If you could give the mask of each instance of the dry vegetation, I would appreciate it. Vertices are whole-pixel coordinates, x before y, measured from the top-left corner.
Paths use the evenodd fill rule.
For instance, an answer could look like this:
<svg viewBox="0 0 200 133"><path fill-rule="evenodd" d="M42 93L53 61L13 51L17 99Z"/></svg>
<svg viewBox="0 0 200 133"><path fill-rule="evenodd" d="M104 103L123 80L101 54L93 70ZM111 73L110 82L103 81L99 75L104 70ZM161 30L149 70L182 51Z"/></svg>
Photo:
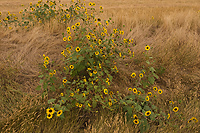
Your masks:
<svg viewBox="0 0 200 133"><path fill-rule="evenodd" d="M168 101L174 101L174 104L179 107L179 113L183 115L184 119L180 119L171 111L171 117L169 121L172 124L166 124L164 128L152 122L150 132L196 132L200 131L200 123L186 123L192 117L196 117L200 122L200 104L199 100L200 96L200 20L200 0L142 0L95 0L97 6L103 5L104 9L104 14L99 16L104 20L110 17L116 22L113 27L121 27L125 32L124 38L133 38L136 45L130 49L136 53L133 59L127 59L120 63L118 67L120 74L115 78L113 83L110 88L112 90L118 90L126 92L125 88L131 87L130 76L133 71L137 72L145 63L143 53L147 43L151 48L149 52L156 61L153 65L154 68L159 68L162 66L166 69L163 75L160 69L158 71L160 78L156 81L155 85L163 90L163 94L159 95L156 104L169 114ZM65 44L62 39L62 32L65 31L64 27L56 23L50 29L46 23L45 28L38 26L29 31L18 29L18 33L14 30L6 30L0 27L0 90L1 94L0 109L0 129L5 132L49 132L47 131L56 132L136 132L139 130L136 125L128 125L123 123L122 114L115 112L111 113L101 109L98 114L81 114L77 109L67 113L64 122L56 118L50 120L44 119L46 103L43 101L39 101L40 92L34 90L39 81L38 77L40 70L39 64L43 64L42 55L47 55L58 64L60 63L61 51L65 48ZM24 8L19 5L24 4L26 8L30 2L38 2L28 0L24 1L20 0L0 0L0 10L3 14L9 12L19 14L17 13ZM85 120L89 121L84 129L82 127ZM61 3L67 3L67 0L62 0ZM177 101L181 99L181 104ZM126 62L130 65L125 66ZM174 128L172 125L178 125ZM111 26L108 30L112 30Z"/></svg>

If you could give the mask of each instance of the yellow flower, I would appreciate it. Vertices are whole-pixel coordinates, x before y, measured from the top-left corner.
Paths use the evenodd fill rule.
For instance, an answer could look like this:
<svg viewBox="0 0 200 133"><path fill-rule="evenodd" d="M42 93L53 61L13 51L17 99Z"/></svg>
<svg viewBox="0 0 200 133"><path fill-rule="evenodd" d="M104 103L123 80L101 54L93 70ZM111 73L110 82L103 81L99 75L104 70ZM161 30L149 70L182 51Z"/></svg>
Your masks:
<svg viewBox="0 0 200 133"><path fill-rule="evenodd" d="M69 20L70 16L68 13L66 16Z"/></svg>
<svg viewBox="0 0 200 133"><path fill-rule="evenodd" d="M53 73L49 73L50 77L54 76L53 75Z"/></svg>
<svg viewBox="0 0 200 133"><path fill-rule="evenodd" d="M133 88L133 93L137 93L137 89L135 88Z"/></svg>
<svg viewBox="0 0 200 133"><path fill-rule="evenodd" d="M95 70L92 72L95 74L98 72Z"/></svg>
<svg viewBox="0 0 200 133"><path fill-rule="evenodd" d="M87 39L90 40L90 35L86 35Z"/></svg>
<svg viewBox="0 0 200 133"><path fill-rule="evenodd" d="M53 74L56 74L56 70L54 70Z"/></svg>
<svg viewBox="0 0 200 133"><path fill-rule="evenodd" d="M78 47L76 47L76 52L79 52L80 50L80 48Z"/></svg>
<svg viewBox="0 0 200 133"><path fill-rule="evenodd" d="M73 24L71 28L74 29L75 29L75 26Z"/></svg>
<svg viewBox="0 0 200 133"><path fill-rule="evenodd" d="M190 119L196 122L195 123L199 122L198 121L198 119L194 117L193 117Z"/></svg>
<svg viewBox="0 0 200 133"><path fill-rule="evenodd" d="M109 102L109 106L112 106L112 102Z"/></svg>
<svg viewBox="0 0 200 133"><path fill-rule="evenodd" d="M74 69L74 66L72 65L68 66L71 68L69 69Z"/></svg>
<svg viewBox="0 0 200 133"><path fill-rule="evenodd" d="M88 106L91 107L91 106L88 102Z"/></svg>
<svg viewBox="0 0 200 133"><path fill-rule="evenodd" d="M137 115L135 113L133 116L134 119L138 119Z"/></svg>
<svg viewBox="0 0 200 133"><path fill-rule="evenodd" d="M66 83L68 81L65 79L63 79L63 83Z"/></svg>
<svg viewBox="0 0 200 133"><path fill-rule="evenodd" d="M142 78L143 76L142 72L141 74L140 72L139 77Z"/></svg>
<svg viewBox="0 0 200 133"><path fill-rule="evenodd" d="M175 112L176 112L180 109L178 107L174 107L173 110Z"/></svg>
<svg viewBox="0 0 200 133"><path fill-rule="evenodd" d="M8 19L6 16L5 20L7 21Z"/></svg>
<svg viewBox="0 0 200 133"><path fill-rule="evenodd" d="M63 112L64 111L60 110L57 112L57 116L59 117Z"/></svg>
<svg viewBox="0 0 200 133"><path fill-rule="evenodd" d="M54 116L51 114L47 114L47 118L50 119Z"/></svg>
<svg viewBox="0 0 200 133"><path fill-rule="evenodd" d="M132 90L131 86L130 88L128 88L129 91L133 91Z"/></svg>
<svg viewBox="0 0 200 133"><path fill-rule="evenodd" d="M96 50L95 55L98 55L100 53L97 51Z"/></svg>
<svg viewBox="0 0 200 133"><path fill-rule="evenodd" d="M52 108L48 109L50 108L46 109L46 113L49 114L53 115L55 111L54 108Z"/></svg>
<svg viewBox="0 0 200 133"><path fill-rule="evenodd" d="M158 91L159 94L162 94L162 90L160 88Z"/></svg>
<svg viewBox="0 0 200 133"><path fill-rule="evenodd" d="M150 46L148 45L146 45L145 49L147 52L150 48Z"/></svg>
<svg viewBox="0 0 200 133"><path fill-rule="evenodd" d="M100 38L98 42L99 42L100 45L102 42Z"/></svg>
<svg viewBox="0 0 200 133"><path fill-rule="evenodd" d="M105 36L105 35L102 31L101 36Z"/></svg>
<svg viewBox="0 0 200 133"><path fill-rule="evenodd" d="M151 111L146 111L145 114L147 116L149 116L151 113Z"/></svg>
<svg viewBox="0 0 200 133"><path fill-rule="evenodd" d="M98 22L97 25L101 25L101 22Z"/></svg>
<svg viewBox="0 0 200 133"><path fill-rule="evenodd" d="M170 114L169 113L167 119L171 118L170 117Z"/></svg>
<svg viewBox="0 0 200 133"><path fill-rule="evenodd" d="M149 92L147 93L150 98L152 96L152 92Z"/></svg>
<svg viewBox="0 0 200 133"><path fill-rule="evenodd" d="M119 53L120 58L121 57L121 53Z"/></svg>
<svg viewBox="0 0 200 133"><path fill-rule="evenodd" d="M63 41L66 41L68 39L65 37L64 36Z"/></svg>
<svg viewBox="0 0 200 133"><path fill-rule="evenodd" d="M91 2L89 2L89 6L92 6L94 4Z"/></svg>
<svg viewBox="0 0 200 133"><path fill-rule="evenodd" d="M66 27L68 28L65 30L69 32L70 31L70 27Z"/></svg>
<svg viewBox="0 0 200 133"><path fill-rule="evenodd" d="M71 93L70 96L73 97L74 95L74 93Z"/></svg>
<svg viewBox="0 0 200 133"><path fill-rule="evenodd" d="M157 87L153 87L153 90L156 91L157 91Z"/></svg>
<svg viewBox="0 0 200 133"><path fill-rule="evenodd" d="M85 93L83 93L83 97L85 97Z"/></svg>
<svg viewBox="0 0 200 133"><path fill-rule="evenodd" d="M132 73L131 76L133 79L136 75L136 73Z"/></svg>
<svg viewBox="0 0 200 133"><path fill-rule="evenodd" d="M107 20L106 23L107 27L109 24L109 22Z"/></svg>
<svg viewBox="0 0 200 133"><path fill-rule="evenodd" d="M134 119L136 120L133 120L134 124L139 124L139 120L138 119Z"/></svg>
<svg viewBox="0 0 200 133"><path fill-rule="evenodd" d="M100 9L103 10L103 8L104 7L100 6Z"/></svg>
<svg viewBox="0 0 200 133"><path fill-rule="evenodd" d="M80 22L78 22L75 24L78 28L80 26Z"/></svg>
<svg viewBox="0 0 200 133"><path fill-rule="evenodd" d="M174 104L174 102L173 101L169 101L169 104Z"/></svg>
<svg viewBox="0 0 200 133"><path fill-rule="evenodd" d="M108 90L106 89L104 89L104 93L107 94L108 94Z"/></svg>
<svg viewBox="0 0 200 133"><path fill-rule="evenodd" d="M72 37L70 36L68 36L68 41L70 41Z"/></svg>
<svg viewBox="0 0 200 133"><path fill-rule="evenodd" d="M88 74L91 76L92 76L92 73Z"/></svg>
<svg viewBox="0 0 200 133"><path fill-rule="evenodd" d="M63 96L65 94L62 93L59 95Z"/></svg>
<svg viewBox="0 0 200 133"><path fill-rule="evenodd" d="M137 91L137 94L140 95L141 93L141 91Z"/></svg>
<svg viewBox="0 0 200 133"><path fill-rule="evenodd" d="M95 6L96 5L93 1L93 6Z"/></svg>
<svg viewBox="0 0 200 133"><path fill-rule="evenodd" d="M82 104L79 104L80 109L82 106Z"/></svg>
<svg viewBox="0 0 200 133"><path fill-rule="evenodd" d="M147 101L149 101L149 96L146 96L145 99Z"/></svg>
<svg viewBox="0 0 200 133"><path fill-rule="evenodd" d="M75 107L76 105L78 108L79 104L80 103L75 103Z"/></svg>

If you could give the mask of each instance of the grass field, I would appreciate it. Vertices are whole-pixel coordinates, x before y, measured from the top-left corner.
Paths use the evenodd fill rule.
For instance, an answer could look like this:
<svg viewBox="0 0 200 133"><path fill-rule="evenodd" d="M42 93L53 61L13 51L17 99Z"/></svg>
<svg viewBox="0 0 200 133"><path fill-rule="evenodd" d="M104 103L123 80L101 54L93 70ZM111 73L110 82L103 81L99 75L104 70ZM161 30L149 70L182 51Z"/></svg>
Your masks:
<svg viewBox="0 0 200 133"><path fill-rule="evenodd" d="M115 23L109 26L108 31L109 32L118 27L124 31L124 35L121 38L133 39L135 46L128 47L134 52L134 57L118 61L119 65L117 66L119 73L114 77L112 82L108 89L114 92L119 91L125 94L129 93L127 88L133 87L133 82L131 79L131 72L139 73L143 65L147 68L146 60L143 54L146 44L151 47L148 53L156 61L151 65L156 69L156 73L159 77L154 84L145 90L154 92L153 85L163 90L162 94L157 94L157 99L153 103L171 116L163 126L158 123L150 122L151 128L146 132L161 132L165 133L178 132L200 132L200 126L199 121L187 123L194 116L198 121L200 117L200 51L200 0L106 0L97 0L92 2L96 3L97 11L102 5L104 13L96 15L103 20L108 20L110 16ZM98 113L84 113L77 108L65 113L66 118L62 121L58 118L54 117L50 120L45 118L46 108L48 107L47 100L41 100L41 91L34 90L39 84L40 79L39 77L43 61L43 54L47 55L58 64L61 64L61 51L66 48L66 44L63 40L62 33L66 31L66 25L60 24L54 21L54 24L44 24L43 26L37 25L30 30L26 30L22 28L14 28L11 30L0 27L0 109L0 132L74 132L96 132L100 133L123 132L131 132L129 133L139 132L139 126L135 124L124 123L124 117L121 109L111 112L109 110L100 108ZM8 11L20 16L19 11L29 6L30 1L34 4L38 2L37 0L0 0L1 21L6 16ZM176 113L169 109L169 101L174 101L173 107L177 107L180 109ZM69 0L61 0L61 3L70 4ZM89 0L85 0L86 5L90 2ZM59 66L55 66L54 69L59 69ZM24 7L20 6L24 3Z"/></svg>

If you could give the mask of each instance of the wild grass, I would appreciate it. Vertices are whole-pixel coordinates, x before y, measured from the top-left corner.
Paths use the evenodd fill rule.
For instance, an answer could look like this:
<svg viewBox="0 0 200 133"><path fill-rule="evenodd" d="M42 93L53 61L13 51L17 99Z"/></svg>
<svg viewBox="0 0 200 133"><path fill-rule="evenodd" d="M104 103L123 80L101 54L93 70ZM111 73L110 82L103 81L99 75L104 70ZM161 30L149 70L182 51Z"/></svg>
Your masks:
<svg viewBox="0 0 200 133"><path fill-rule="evenodd" d="M145 45L150 45L149 55L153 57L156 61L153 65L160 78L155 81L155 86L164 90L161 95L157 94L157 100L152 101L155 105L163 110L163 112L170 113L170 119L162 126L158 123L150 123L151 127L148 132L198 132L200 129L199 122L194 122L188 123L188 120L193 117L200 119L199 110L200 105L199 101L200 95L200 52L200 24L199 20L200 16L200 2L197 0L189 1L185 0L181 1L176 0L170 1L165 0L161 1L150 0L138 1L126 0L128 1L113 1L97 0L95 5L104 7L104 13L98 17L103 20L112 17L115 23L113 27L109 27L108 32L116 27L120 27L125 33L124 38L134 39L135 46L130 46L131 51L135 53L134 58L120 61L118 67L119 73L113 80L113 84L110 85L109 89L114 91L118 90L126 94L128 93L127 88L132 87L131 77L130 76L132 72L139 72L143 65L147 67L143 54ZM45 119L46 108L48 108L47 99L41 100L41 92L36 91L35 88L39 82L38 76L41 69L43 54L47 55L59 65L61 62L61 52L66 46L62 39L62 32L66 30L66 26L55 21L52 21L53 25L48 23L42 26L38 25L28 30L17 28L11 30L0 27L0 85L1 97L0 126L1 132L100 132L139 132L138 125L126 123L122 109L111 112L106 109L99 109L99 113L83 113L80 109L75 109L69 112L65 112L65 118L63 121L55 117L51 119ZM37 3L37 1L26 1L26 3L20 0L7 2L2 0L0 3L0 11L3 13L0 19L4 18L4 14L9 11L18 15L18 12L28 6L30 2ZM178 106L179 108L178 115L170 109L169 101L174 101L173 107ZM58 70L61 66L53 66ZM69 4L66 0L60 2ZM147 91L154 91L151 87ZM24 8L19 5L24 3ZM165 67L165 71L161 70ZM86 3L90 1L86 0Z"/></svg>

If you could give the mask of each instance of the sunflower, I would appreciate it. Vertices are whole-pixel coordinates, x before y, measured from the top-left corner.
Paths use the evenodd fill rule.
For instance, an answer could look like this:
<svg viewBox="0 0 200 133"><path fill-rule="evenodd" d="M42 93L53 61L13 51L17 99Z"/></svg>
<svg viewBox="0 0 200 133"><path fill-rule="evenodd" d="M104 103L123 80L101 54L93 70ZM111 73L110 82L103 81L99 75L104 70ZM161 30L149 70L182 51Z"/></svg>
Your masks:
<svg viewBox="0 0 200 133"><path fill-rule="evenodd" d="M93 1L93 6L95 6L96 5Z"/></svg>
<svg viewBox="0 0 200 133"><path fill-rule="evenodd" d="M170 114L169 113L167 119L171 118L170 117Z"/></svg>
<svg viewBox="0 0 200 133"><path fill-rule="evenodd" d="M68 33L66 34L71 35L71 32L69 31L66 32Z"/></svg>
<svg viewBox="0 0 200 133"><path fill-rule="evenodd" d="M68 41L70 41L72 37L70 36L68 36Z"/></svg>
<svg viewBox="0 0 200 133"><path fill-rule="evenodd" d="M152 96L152 92L149 92L147 93L150 98Z"/></svg>
<svg viewBox="0 0 200 133"><path fill-rule="evenodd" d="M174 102L173 101L169 101L169 104L174 104Z"/></svg>
<svg viewBox="0 0 200 133"><path fill-rule="evenodd" d="M153 90L156 91L158 90L157 87L153 87Z"/></svg>
<svg viewBox="0 0 200 133"><path fill-rule="evenodd" d="M199 122L198 121L198 119L194 117L193 117L190 119L196 122L195 123Z"/></svg>
<svg viewBox="0 0 200 133"><path fill-rule="evenodd" d="M137 93L137 89L135 88L133 88L133 93Z"/></svg>
<svg viewBox="0 0 200 133"><path fill-rule="evenodd" d="M101 36L105 36L105 35L102 31Z"/></svg>
<svg viewBox="0 0 200 133"><path fill-rule="evenodd" d="M148 45L146 45L145 49L147 52L150 48L150 46Z"/></svg>
<svg viewBox="0 0 200 133"><path fill-rule="evenodd" d="M137 91L137 94L140 95L141 93L141 91Z"/></svg>
<svg viewBox="0 0 200 133"><path fill-rule="evenodd" d="M88 106L91 107L91 106L88 102Z"/></svg>
<svg viewBox="0 0 200 133"><path fill-rule="evenodd" d="M136 75L136 73L132 73L131 76L133 79Z"/></svg>
<svg viewBox="0 0 200 133"><path fill-rule="evenodd" d="M162 94L162 90L160 88L158 91L159 94Z"/></svg>
<svg viewBox="0 0 200 133"><path fill-rule="evenodd" d="M57 112L57 116L59 117L63 112L64 111L60 110Z"/></svg>
<svg viewBox="0 0 200 133"><path fill-rule="evenodd" d="M69 20L70 16L68 13L66 16Z"/></svg>
<svg viewBox="0 0 200 133"><path fill-rule="evenodd" d="M112 102L109 102L109 106L112 106Z"/></svg>
<svg viewBox="0 0 200 133"><path fill-rule="evenodd" d="M98 72L95 70L92 72L95 74Z"/></svg>
<svg viewBox="0 0 200 133"><path fill-rule="evenodd" d="M68 39L65 37L64 36L63 41L66 41Z"/></svg>
<svg viewBox="0 0 200 133"><path fill-rule="evenodd" d="M78 47L76 47L76 52L79 52L80 50L80 48Z"/></svg>
<svg viewBox="0 0 200 133"><path fill-rule="evenodd" d="M96 50L95 55L98 55L100 53L97 51Z"/></svg>
<svg viewBox="0 0 200 133"><path fill-rule="evenodd" d="M85 97L85 93L81 93L83 94L83 97Z"/></svg>
<svg viewBox="0 0 200 133"><path fill-rule="evenodd" d="M180 109L178 107L174 107L173 110L175 112L176 112Z"/></svg>
<svg viewBox="0 0 200 133"><path fill-rule="evenodd" d="M68 66L71 68L69 69L74 69L74 66L72 65Z"/></svg>
<svg viewBox="0 0 200 133"><path fill-rule="evenodd" d="M75 107L76 105L78 108L79 104L80 103L75 103Z"/></svg>
<svg viewBox="0 0 200 133"><path fill-rule="evenodd" d="M133 91L132 90L131 86L130 88L128 88L129 91Z"/></svg>
<svg viewBox="0 0 200 133"><path fill-rule="evenodd" d="M100 6L100 9L103 10L103 8L104 7Z"/></svg>
<svg viewBox="0 0 200 133"><path fill-rule="evenodd" d="M143 76L142 72L141 74L140 72L139 77L142 78Z"/></svg>
<svg viewBox="0 0 200 133"><path fill-rule="evenodd" d="M70 93L70 96L73 97L74 95L74 93Z"/></svg>
<svg viewBox="0 0 200 133"><path fill-rule="evenodd" d="M75 26L73 24L71 28L74 29L75 29Z"/></svg>
<svg viewBox="0 0 200 133"><path fill-rule="evenodd" d="M43 59L47 61L49 60L49 57L47 56Z"/></svg>
<svg viewBox="0 0 200 133"><path fill-rule="evenodd" d="M149 116L151 113L151 111L146 111L145 114L145 116Z"/></svg>
<svg viewBox="0 0 200 133"><path fill-rule="evenodd" d="M147 101L149 101L149 96L146 96L145 99Z"/></svg>
<svg viewBox="0 0 200 133"><path fill-rule="evenodd" d="M79 104L80 109L82 106L82 104Z"/></svg>
<svg viewBox="0 0 200 133"><path fill-rule="evenodd" d="M65 94L62 93L59 95L63 96Z"/></svg>
<svg viewBox="0 0 200 133"><path fill-rule="evenodd" d="M135 113L133 116L134 119L138 119L137 115Z"/></svg>
<svg viewBox="0 0 200 133"><path fill-rule="evenodd" d="M53 117L53 114L47 114L47 118L50 119Z"/></svg>
<svg viewBox="0 0 200 133"><path fill-rule="evenodd" d="M100 38L98 42L99 42L100 45L102 42L102 40Z"/></svg>
<svg viewBox="0 0 200 133"><path fill-rule="evenodd" d="M111 95L113 95L113 92L111 91L108 93Z"/></svg>
<svg viewBox="0 0 200 133"><path fill-rule="evenodd" d="M189 123L193 120L191 119L187 121L189 122L187 123Z"/></svg>
<svg viewBox="0 0 200 133"><path fill-rule="evenodd" d="M107 20L106 23L107 27L109 24L109 22Z"/></svg>
<svg viewBox="0 0 200 133"><path fill-rule="evenodd" d="M78 28L80 26L80 22L78 22L75 24Z"/></svg>
<svg viewBox="0 0 200 133"><path fill-rule="evenodd" d="M65 79L63 79L63 83L66 83L68 81Z"/></svg>
<svg viewBox="0 0 200 133"><path fill-rule="evenodd" d="M56 74L56 70L54 70L53 74Z"/></svg>
<svg viewBox="0 0 200 133"><path fill-rule="evenodd" d="M50 108L46 109L46 113L49 114L53 115L55 111L54 108L52 108L48 109Z"/></svg>
<svg viewBox="0 0 200 133"><path fill-rule="evenodd" d="M87 39L90 40L90 35L86 35Z"/></svg>
<svg viewBox="0 0 200 133"><path fill-rule="evenodd" d="M108 94L108 90L106 89L104 89L104 93L107 94Z"/></svg>
<svg viewBox="0 0 200 133"><path fill-rule="evenodd" d="M89 2L89 6L92 6L94 4L91 2Z"/></svg>
<svg viewBox="0 0 200 133"><path fill-rule="evenodd" d="M139 120L138 119L134 119L136 120L133 120L134 124L139 124Z"/></svg>

